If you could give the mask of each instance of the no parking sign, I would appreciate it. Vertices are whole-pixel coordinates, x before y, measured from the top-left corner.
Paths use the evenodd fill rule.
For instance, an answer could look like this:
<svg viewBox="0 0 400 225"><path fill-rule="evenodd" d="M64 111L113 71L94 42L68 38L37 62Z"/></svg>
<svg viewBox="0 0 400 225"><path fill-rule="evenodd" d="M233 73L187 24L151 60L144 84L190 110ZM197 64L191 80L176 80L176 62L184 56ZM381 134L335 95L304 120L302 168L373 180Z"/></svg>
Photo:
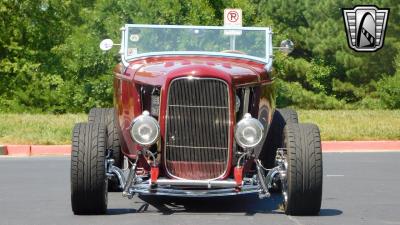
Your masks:
<svg viewBox="0 0 400 225"><path fill-rule="evenodd" d="M225 9L224 12L224 26L227 27L239 28L242 27L242 10L240 9ZM226 35L241 35L243 31L239 30L225 30L224 33Z"/></svg>

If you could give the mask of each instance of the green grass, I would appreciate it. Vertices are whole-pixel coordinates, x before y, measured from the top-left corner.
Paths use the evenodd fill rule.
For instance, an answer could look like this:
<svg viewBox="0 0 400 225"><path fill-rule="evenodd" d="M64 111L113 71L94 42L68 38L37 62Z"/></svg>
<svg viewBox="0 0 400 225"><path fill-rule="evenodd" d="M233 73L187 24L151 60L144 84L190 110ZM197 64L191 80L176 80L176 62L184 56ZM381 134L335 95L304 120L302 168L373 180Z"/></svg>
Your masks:
<svg viewBox="0 0 400 225"><path fill-rule="evenodd" d="M316 123L320 128L323 140L400 140L400 110L387 111L383 110L334 110L330 111L314 110L298 110L300 122ZM87 121L87 116L84 114L66 114L62 115L40 114L0 114L0 144L70 144L71 134L74 123Z"/></svg>
<svg viewBox="0 0 400 225"><path fill-rule="evenodd" d="M0 144L42 144L46 145L57 144L70 144L71 140L71 134L74 124L78 122L83 122L87 120L87 116L84 114L66 114L62 115L42 114L0 114Z"/></svg>
<svg viewBox="0 0 400 225"><path fill-rule="evenodd" d="M300 110L298 111L300 122L315 123L320 127L321 135L323 140L400 140L400 110L333 110L329 111L315 110Z"/></svg>

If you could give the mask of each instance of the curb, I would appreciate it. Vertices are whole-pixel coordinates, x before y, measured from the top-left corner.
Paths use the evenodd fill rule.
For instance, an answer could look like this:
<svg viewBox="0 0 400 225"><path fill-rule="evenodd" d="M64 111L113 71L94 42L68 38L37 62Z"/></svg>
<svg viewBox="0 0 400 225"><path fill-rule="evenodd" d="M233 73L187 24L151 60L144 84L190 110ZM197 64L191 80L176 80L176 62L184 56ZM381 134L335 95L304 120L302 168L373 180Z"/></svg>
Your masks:
<svg viewBox="0 0 400 225"><path fill-rule="evenodd" d="M0 145L0 155L17 156L40 156L51 155L55 156L60 155L70 155L71 153L71 145Z"/></svg>
<svg viewBox="0 0 400 225"><path fill-rule="evenodd" d="M322 141L321 145L324 153L343 152L400 152L400 141ZM0 155L17 156L63 156L71 154L71 145L0 145Z"/></svg>
<svg viewBox="0 0 400 225"><path fill-rule="evenodd" d="M47 155L70 155L71 153L71 145L31 145L30 155L34 156Z"/></svg>
<svg viewBox="0 0 400 225"><path fill-rule="evenodd" d="M324 141L323 140L322 145L323 152L381 152L386 151L386 152L390 151L391 152L400 151L400 141Z"/></svg>
<svg viewBox="0 0 400 225"><path fill-rule="evenodd" d="M30 145L6 145L5 147L5 151L6 155L17 156L30 156Z"/></svg>

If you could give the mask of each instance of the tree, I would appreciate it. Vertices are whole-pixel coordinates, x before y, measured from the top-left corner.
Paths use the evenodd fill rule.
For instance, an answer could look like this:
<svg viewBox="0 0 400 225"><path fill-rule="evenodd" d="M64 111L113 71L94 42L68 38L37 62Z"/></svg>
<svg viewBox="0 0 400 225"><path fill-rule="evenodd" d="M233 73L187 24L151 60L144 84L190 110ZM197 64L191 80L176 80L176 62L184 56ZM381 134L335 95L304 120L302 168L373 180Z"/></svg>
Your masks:
<svg viewBox="0 0 400 225"><path fill-rule="evenodd" d="M118 61L116 53L104 54L98 49L98 43L105 38L120 39L120 28L124 23L160 24L223 25L222 15L225 8L242 8L245 26L272 26L274 33L274 45L278 46L281 40L289 38L295 42L296 49L289 57L276 52L274 76L278 77L278 104L282 107L292 105L302 108L351 108L355 107L372 108L398 108L399 90L400 15L395 13L400 10L400 5L394 0L377 0L370 3L382 7L391 8L384 48L374 53L356 53L348 47L345 34L341 9L353 7L357 2L346 0L328 0L324 1L310 0L235 0L231 1L223 0L208 1L200 0L135 1L123 0L88 0L66 1L44 0L37 2L13 0L1 0L0 5L0 94L0 111L80 112L86 111L95 106L110 106L112 102L112 68Z"/></svg>

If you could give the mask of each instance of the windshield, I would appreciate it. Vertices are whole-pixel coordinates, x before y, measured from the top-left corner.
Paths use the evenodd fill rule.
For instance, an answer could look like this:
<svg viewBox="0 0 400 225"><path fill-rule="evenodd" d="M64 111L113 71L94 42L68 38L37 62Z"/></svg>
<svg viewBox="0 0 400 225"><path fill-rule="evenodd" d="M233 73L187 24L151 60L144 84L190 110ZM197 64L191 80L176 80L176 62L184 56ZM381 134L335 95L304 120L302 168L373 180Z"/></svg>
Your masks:
<svg viewBox="0 0 400 225"><path fill-rule="evenodd" d="M125 26L122 49L126 60L139 57L153 55L182 55L180 54L218 55L231 57L244 58L255 60L267 63L270 55L272 55L271 40L271 33L269 28L247 27L236 28L197 26L154 25L140 25L130 24Z"/></svg>

